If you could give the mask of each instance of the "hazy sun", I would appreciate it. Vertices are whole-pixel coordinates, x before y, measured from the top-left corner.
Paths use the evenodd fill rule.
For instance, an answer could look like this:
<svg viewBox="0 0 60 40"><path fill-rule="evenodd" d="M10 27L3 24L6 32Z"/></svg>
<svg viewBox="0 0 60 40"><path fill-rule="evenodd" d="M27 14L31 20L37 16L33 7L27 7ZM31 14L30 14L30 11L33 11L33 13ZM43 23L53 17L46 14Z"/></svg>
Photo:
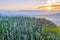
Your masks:
<svg viewBox="0 0 60 40"><path fill-rule="evenodd" d="M44 10L60 10L60 4L55 4L56 0L49 0L45 3L48 3L44 6L39 7L39 9Z"/></svg>
<svg viewBox="0 0 60 40"><path fill-rule="evenodd" d="M49 10L53 10L53 7L50 5L54 4L55 0L49 0L47 1L47 5L46 9Z"/></svg>
<svg viewBox="0 0 60 40"><path fill-rule="evenodd" d="M51 6L47 6L42 9L46 10L53 10L53 7Z"/></svg>
<svg viewBox="0 0 60 40"><path fill-rule="evenodd" d="M53 2L54 4L55 0L48 0L47 3L48 6L45 8L48 10L52 10L52 7L51 6Z"/></svg>
<svg viewBox="0 0 60 40"><path fill-rule="evenodd" d="M48 9L46 10L51 10L53 9L49 6L50 7L45 7Z"/></svg>

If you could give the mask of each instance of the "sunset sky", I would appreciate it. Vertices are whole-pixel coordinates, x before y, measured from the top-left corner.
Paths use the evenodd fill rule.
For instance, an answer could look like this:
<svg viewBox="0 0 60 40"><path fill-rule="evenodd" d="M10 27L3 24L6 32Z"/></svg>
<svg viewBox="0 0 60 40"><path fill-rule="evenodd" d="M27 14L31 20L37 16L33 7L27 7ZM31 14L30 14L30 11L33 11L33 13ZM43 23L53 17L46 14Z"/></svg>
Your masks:
<svg viewBox="0 0 60 40"><path fill-rule="evenodd" d="M45 6L50 6L50 4L55 4L59 5L59 6L55 7L59 9L60 9L60 2L60 0L0 0L0 9L9 9L22 10L30 10L35 9L33 10L38 9L38 7ZM51 9L51 7L46 7L49 9ZM39 8L39 9L40 9L41 8Z"/></svg>

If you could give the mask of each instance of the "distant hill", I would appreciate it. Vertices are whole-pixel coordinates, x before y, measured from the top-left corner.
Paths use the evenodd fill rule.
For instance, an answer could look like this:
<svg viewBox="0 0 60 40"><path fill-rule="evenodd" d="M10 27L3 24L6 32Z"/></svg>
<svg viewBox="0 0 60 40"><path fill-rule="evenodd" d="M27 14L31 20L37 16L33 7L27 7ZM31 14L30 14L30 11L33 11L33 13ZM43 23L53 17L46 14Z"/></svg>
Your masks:
<svg viewBox="0 0 60 40"><path fill-rule="evenodd" d="M55 13L53 14L45 15L41 15L43 16L51 18L60 18L60 13Z"/></svg>
<svg viewBox="0 0 60 40"><path fill-rule="evenodd" d="M0 16L2 15L1 13Z"/></svg>
<svg viewBox="0 0 60 40"><path fill-rule="evenodd" d="M12 17L6 16L0 16L0 20L1 18L0 23L0 39L4 38L6 40L9 38L9 40L14 39L12 40L43 40L41 39L46 40L44 39L48 40L48 38L50 40L51 39L55 40L54 39L58 39L55 37L58 37L54 35L56 35L56 31L55 33L54 28L56 28L56 25L52 22L48 20L47 20L44 18L33 18L29 17L17 16L10 16ZM3 30L4 30L4 31L3 32ZM52 37L52 35L53 35L53 36ZM12 37L13 35L13 38ZM49 35L49 38L48 37ZM53 38L53 37L54 37L55 38Z"/></svg>
<svg viewBox="0 0 60 40"><path fill-rule="evenodd" d="M45 16L60 16L60 13L56 13L47 15Z"/></svg>

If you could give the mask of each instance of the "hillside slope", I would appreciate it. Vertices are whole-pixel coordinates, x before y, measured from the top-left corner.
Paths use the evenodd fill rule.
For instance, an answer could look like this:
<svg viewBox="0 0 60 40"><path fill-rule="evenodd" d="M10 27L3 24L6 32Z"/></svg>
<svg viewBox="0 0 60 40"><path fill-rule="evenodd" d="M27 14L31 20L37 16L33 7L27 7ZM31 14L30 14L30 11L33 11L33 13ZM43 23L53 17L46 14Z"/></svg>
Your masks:
<svg viewBox="0 0 60 40"><path fill-rule="evenodd" d="M11 16L0 16L0 40L57 40L57 36L55 32L54 33L54 28L56 28L56 25L50 21L43 18L37 18L25 17L21 16L23 17L17 16L12 17L14 16L9 17Z"/></svg>

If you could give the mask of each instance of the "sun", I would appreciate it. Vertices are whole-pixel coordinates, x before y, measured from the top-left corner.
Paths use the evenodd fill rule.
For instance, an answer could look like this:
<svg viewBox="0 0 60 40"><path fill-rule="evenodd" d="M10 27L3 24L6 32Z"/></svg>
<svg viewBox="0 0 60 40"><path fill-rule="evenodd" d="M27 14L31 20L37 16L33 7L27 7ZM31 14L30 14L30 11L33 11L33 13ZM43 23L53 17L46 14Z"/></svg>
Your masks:
<svg viewBox="0 0 60 40"><path fill-rule="evenodd" d="M53 10L53 7L51 6L47 6L42 9L46 10Z"/></svg>
<svg viewBox="0 0 60 40"><path fill-rule="evenodd" d="M56 10L60 10L60 4L55 4L56 0L48 0L46 3L46 5L41 6L37 9L44 10L51 11Z"/></svg>
<svg viewBox="0 0 60 40"><path fill-rule="evenodd" d="M46 10L51 10L53 9L49 6L50 7L45 7L48 9Z"/></svg>
<svg viewBox="0 0 60 40"><path fill-rule="evenodd" d="M48 10L52 10L54 8L50 5L54 4L55 0L49 0L47 1L47 5L46 9Z"/></svg>
<svg viewBox="0 0 60 40"><path fill-rule="evenodd" d="M51 7L47 7L48 10L51 10Z"/></svg>

